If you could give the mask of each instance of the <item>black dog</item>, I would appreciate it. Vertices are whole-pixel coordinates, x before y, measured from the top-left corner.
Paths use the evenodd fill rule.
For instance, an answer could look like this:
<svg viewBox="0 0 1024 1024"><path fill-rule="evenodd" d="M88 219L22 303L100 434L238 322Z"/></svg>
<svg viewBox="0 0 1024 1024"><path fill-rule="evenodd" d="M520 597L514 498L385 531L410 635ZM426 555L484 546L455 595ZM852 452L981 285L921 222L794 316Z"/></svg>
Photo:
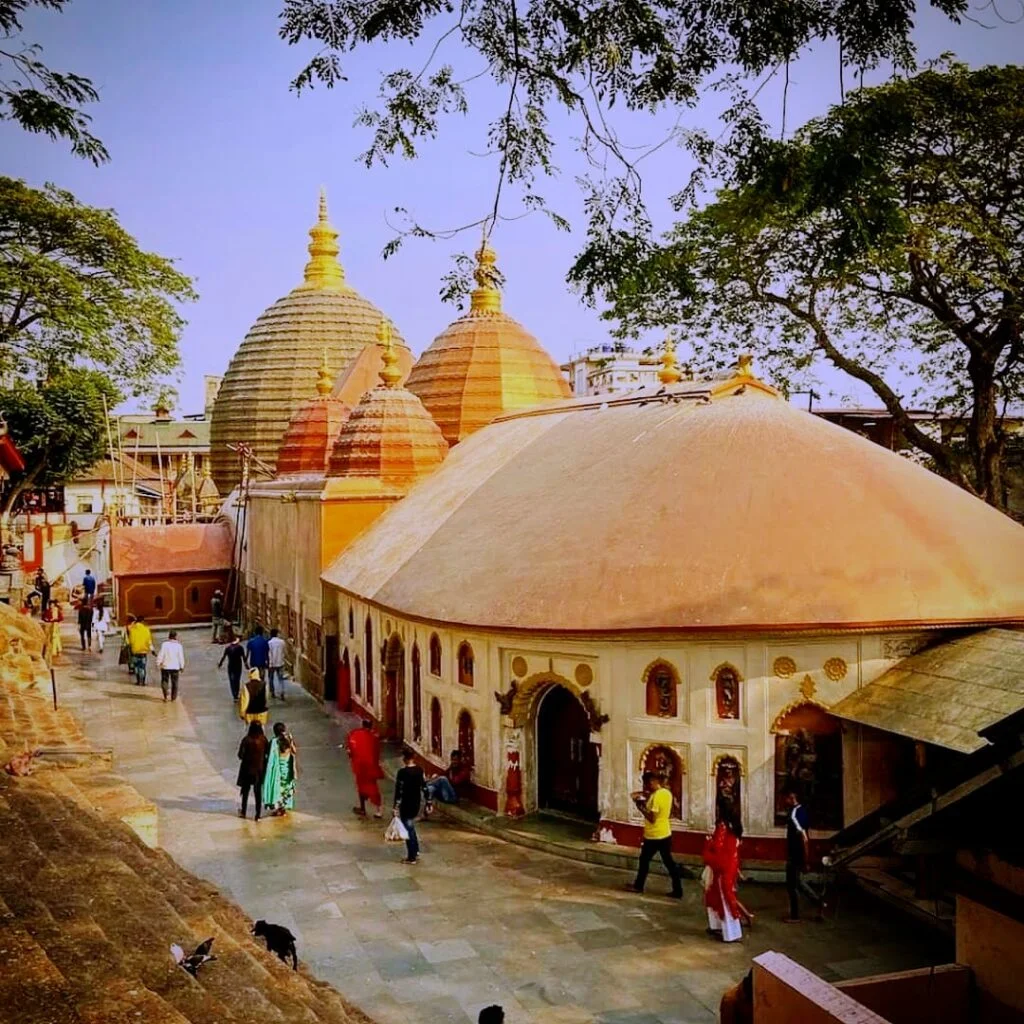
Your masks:
<svg viewBox="0 0 1024 1024"><path fill-rule="evenodd" d="M252 930L254 936L265 938L268 951L275 953L284 963L291 955L293 970L297 970L297 954L294 935L286 927L269 923L263 920L257 920Z"/></svg>

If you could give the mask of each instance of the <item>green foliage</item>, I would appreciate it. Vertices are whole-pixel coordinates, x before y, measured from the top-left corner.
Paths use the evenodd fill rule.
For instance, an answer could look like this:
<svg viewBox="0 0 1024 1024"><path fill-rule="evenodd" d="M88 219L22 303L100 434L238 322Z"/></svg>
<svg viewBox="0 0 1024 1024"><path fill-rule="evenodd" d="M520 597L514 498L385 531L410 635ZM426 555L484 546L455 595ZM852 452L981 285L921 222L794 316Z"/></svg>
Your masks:
<svg viewBox="0 0 1024 1024"><path fill-rule="evenodd" d="M26 469L0 505L0 514L5 514L13 507L20 493L27 487L61 483L90 466L104 456L107 443L107 410L121 401L121 395L104 373L92 369L68 367L38 385L22 380L12 381L8 387L0 387L0 408L7 422L10 435L24 458Z"/></svg>
<svg viewBox="0 0 1024 1024"><path fill-rule="evenodd" d="M722 0L614 0L590 5L567 0L435 0L284 0L278 33L289 45L315 43L316 52L291 83L295 91L345 82L345 61L351 52L377 43L433 41L431 53L422 68L394 68L383 73L379 109L361 112L359 123L374 132L364 159L369 166L398 154L415 159L423 140L436 138L445 116L469 112L465 83L486 75L508 95L504 111L486 130L488 149L498 160L493 206L458 229L492 227L501 216L503 186L516 186L525 212L547 212L558 229L568 226L534 188L537 175L556 173L555 146L546 126L553 107L569 111L580 123L579 146L595 171L585 182L591 231L613 247L648 230L638 163L667 140L683 144L698 153L707 150L707 139L678 129L643 154L621 144L606 115L616 104L634 112L692 106L712 75L729 68L741 80L781 66L817 40L841 39L844 64L862 70L887 62L905 70L913 66L914 0ZM440 50L451 42L483 62L483 69L460 81L449 64L431 70ZM967 0L929 0L930 6L956 20L968 9ZM415 223L399 233L403 237L450 237L455 231L430 231Z"/></svg>
<svg viewBox="0 0 1024 1024"><path fill-rule="evenodd" d="M72 152L98 165L110 157L103 145L88 129L91 118L80 109L82 105L98 100L98 94L90 80L76 74L53 71L39 59L40 47L34 44L18 44L15 39L22 31L21 19L25 11L32 6L61 12L68 0L0 0L0 120L14 121L28 132L47 134L51 139L64 139L71 143Z"/></svg>
<svg viewBox="0 0 1024 1024"><path fill-rule="evenodd" d="M609 241L606 233L596 232L571 274L592 299L606 298L622 332L681 322L703 358L728 363L741 348L756 351L771 374L789 385L806 382L816 360L825 359L875 392L909 439L942 473L999 507L1006 501L1000 467L1006 439L1002 423L1004 412L1024 399L1024 69L987 67L974 71L955 64L851 95L845 104L806 125L788 142L773 141L750 120L743 144L722 151L717 169L722 189L706 206L681 196L684 217L661 243L633 235ZM920 430L906 412L921 406L962 419L966 443L955 446Z"/></svg>
<svg viewBox="0 0 1024 1024"><path fill-rule="evenodd" d="M139 395L178 363L177 340L184 322L174 305L196 298L189 279L175 269L171 260L141 250L135 240L120 226L113 212L82 205L69 193L50 185L39 191L20 181L0 176L0 365L5 370L43 379L69 366L88 365L103 369L128 394Z"/></svg>

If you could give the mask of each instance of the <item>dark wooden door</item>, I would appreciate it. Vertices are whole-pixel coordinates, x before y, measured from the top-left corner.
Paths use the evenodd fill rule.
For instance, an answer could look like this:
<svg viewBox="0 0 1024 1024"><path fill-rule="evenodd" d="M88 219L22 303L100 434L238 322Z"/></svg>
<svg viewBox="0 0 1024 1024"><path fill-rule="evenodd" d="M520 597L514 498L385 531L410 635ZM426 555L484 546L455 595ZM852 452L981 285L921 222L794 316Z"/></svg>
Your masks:
<svg viewBox="0 0 1024 1024"><path fill-rule="evenodd" d="M325 639L325 664L324 687L324 701L333 701L337 700L338 688L339 661L338 656L339 647L338 636L328 635Z"/></svg>
<svg viewBox="0 0 1024 1024"><path fill-rule="evenodd" d="M336 700L338 709L342 711L350 711L352 691L351 666L347 647L342 653L338 669L338 680Z"/></svg>
<svg viewBox="0 0 1024 1024"><path fill-rule="evenodd" d="M586 712L572 693L558 685L542 699L538 721L539 807L558 810L594 820L598 817L597 797L598 763L596 752L590 741L590 727Z"/></svg>
<svg viewBox="0 0 1024 1024"><path fill-rule="evenodd" d="M388 739L401 739L398 706L398 672L385 670L384 675L384 718L385 734Z"/></svg>

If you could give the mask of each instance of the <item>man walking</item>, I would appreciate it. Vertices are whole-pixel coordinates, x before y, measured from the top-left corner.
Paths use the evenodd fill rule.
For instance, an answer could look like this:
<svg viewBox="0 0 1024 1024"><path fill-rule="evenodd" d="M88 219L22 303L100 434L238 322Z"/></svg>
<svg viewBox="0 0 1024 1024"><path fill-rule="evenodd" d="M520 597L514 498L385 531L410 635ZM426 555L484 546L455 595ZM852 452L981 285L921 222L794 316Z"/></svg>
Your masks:
<svg viewBox="0 0 1024 1024"><path fill-rule="evenodd" d="M212 643L217 643L221 641L221 632L223 621L224 604L222 591L218 589L214 593L211 602L212 634Z"/></svg>
<svg viewBox="0 0 1024 1024"><path fill-rule="evenodd" d="M371 720L363 720L361 726L351 731L348 736L345 745L349 755L356 784L359 806L352 809L356 814L365 817L366 813L365 805L368 800L375 808L374 817L378 818L382 817L382 799L378 782L385 775L380 765L380 740L374 732Z"/></svg>
<svg viewBox="0 0 1024 1024"><path fill-rule="evenodd" d="M161 687L164 701L168 701L168 690L170 689L170 701L177 701L179 676L185 665L185 658L183 648L177 637L177 631L171 630L168 635L168 639L163 642L157 657L157 664L161 674Z"/></svg>
<svg viewBox="0 0 1024 1024"><path fill-rule="evenodd" d="M787 855L786 868L786 886L789 899L789 915L783 920L787 923L798 923L800 919L798 892L802 888L806 894L808 891L801 878L802 873L807 870L810 859L808 824L807 812L800 801L799 795L793 790L788 790L784 798L788 812L786 830Z"/></svg>
<svg viewBox="0 0 1024 1024"><path fill-rule="evenodd" d="M91 650L92 638L92 630L94 614L91 602L88 597L83 597L79 604L77 612L77 623L80 636L81 648L83 652L87 649Z"/></svg>
<svg viewBox="0 0 1024 1024"><path fill-rule="evenodd" d="M132 661L132 670L135 676L136 685L146 686L147 655L153 653L153 647L152 634L140 615L128 626L128 640L130 653Z"/></svg>
<svg viewBox="0 0 1024 1024"><path fill-rule="evenodd" d="M400 819L407 833L406 845L408 854L402 863L414 864L418 861L419 845L414 822L420 811L421 797L425 782L423 770L415 764L414 753L407 747L403 753L403 767L396 773L395 786L394 812Z"/></svg>
<svg viewBox="0 0 1024 1024"><path fill-rule="evenodd" d="M248 669L248 662L246 652L239 638L229 630L228 642L218 663L218 668L223 666L227 660L229 684L233 701L237 701L239 697L241 679L243 666Z"/></svg>
<svg viewBox="0 0 1024 1024"><path fill-rule="evenodd" d="M85 598L91 603L95 595L96 589L96 579L91 573L91 569L86 569L82 583L83 591Z"/></svg>
<svg viewBox="0 0 1024 1024"><path fill-rule="evenodd" d="M655 855L659 854L671 878L672 886L669 896L676 899L682 899L681 871L672 856L671 848L672 838L670 822L672 803L671 793L665 786L665 775L659 771L650 775L650 794L645 803L641 793L635 797L636 805L645 818L638 870L634 883L626 887L630 892L643 893L650 865Z"/></svg>
<svg viewBox="0 0 1024 1024"><path fill-rule="evenodd" d="M269 653L269 645L261 625L257 625L246 646L250 669L257 669L261 680L266 682Z"/></svg>
<svg viewBox="0 0 1024 1024"><path fill-rule="evenodd" d="M268 642L268 675L271 698L278 696L283 702L285 699L285 684L283 675L285 664L285 652L286 648L285 641L279 637L277 628L272 628L270 632L270 638ZM276 676L279 687L279 693L275 693L274 681Z"/></svg>
<svg viewBox="0 0 1024 1024"><path fill-rule="evenodd" d="M35 579L35 587L40 596L40 612L45 614L50 603L51 595L51 584L45 572L40 568L37 573Z"/></svg>

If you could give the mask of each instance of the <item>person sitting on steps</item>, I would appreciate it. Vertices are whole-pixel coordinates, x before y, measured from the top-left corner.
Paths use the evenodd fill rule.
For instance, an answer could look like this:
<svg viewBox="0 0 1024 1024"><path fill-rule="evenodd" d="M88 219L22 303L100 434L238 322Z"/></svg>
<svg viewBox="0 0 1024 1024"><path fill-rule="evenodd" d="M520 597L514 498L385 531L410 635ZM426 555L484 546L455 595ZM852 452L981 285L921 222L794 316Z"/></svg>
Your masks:
<svg viewBox="0 0 1024 1024"><path fill-rule="evenodd" d="M432 813L435 800L456 805L471 777L472 765L464 759L460 750L452 750L450 757L450 764L443 775L430 777L424 788L426 803L424 814L425 818Z"/></svg>

